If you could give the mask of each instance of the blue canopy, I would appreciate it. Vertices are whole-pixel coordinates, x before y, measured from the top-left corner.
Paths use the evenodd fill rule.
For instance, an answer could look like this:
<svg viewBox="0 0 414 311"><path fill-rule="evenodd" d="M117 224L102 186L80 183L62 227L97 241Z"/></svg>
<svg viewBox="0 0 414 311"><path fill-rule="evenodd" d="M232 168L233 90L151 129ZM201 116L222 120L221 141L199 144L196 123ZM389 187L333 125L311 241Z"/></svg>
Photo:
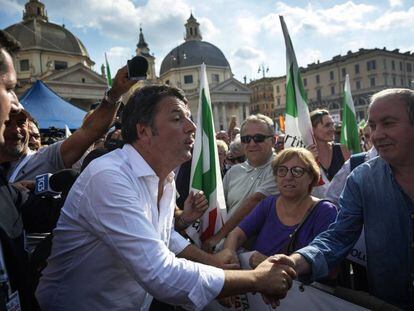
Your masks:
<svg viewBox="0 0 414 311"><path fill-rule="evenodd" d="M38 79L35 84L20 97L20 101L23 105L26 111L27 111L38 121L40 129L47 129L50 127L54 127L64 129L66 124L71 129L76 129L80 127L86 112L66 101L59 96L45 84Z"/></svg>

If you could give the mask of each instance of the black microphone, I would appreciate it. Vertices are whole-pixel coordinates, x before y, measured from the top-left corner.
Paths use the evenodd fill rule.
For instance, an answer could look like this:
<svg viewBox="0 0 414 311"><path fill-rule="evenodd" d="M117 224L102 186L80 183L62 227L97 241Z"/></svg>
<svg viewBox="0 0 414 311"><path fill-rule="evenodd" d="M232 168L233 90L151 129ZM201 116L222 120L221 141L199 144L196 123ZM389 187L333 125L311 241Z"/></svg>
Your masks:
<svg viewBox="0 0 414 311"><path fill-rule="evenodd" d="M62 170L57 172L50 176L49 180L50 188L54 191L58 192L62 192L62 194L66 196L79 175L79 174L76 170L70 169L64 169Z"/></svg>

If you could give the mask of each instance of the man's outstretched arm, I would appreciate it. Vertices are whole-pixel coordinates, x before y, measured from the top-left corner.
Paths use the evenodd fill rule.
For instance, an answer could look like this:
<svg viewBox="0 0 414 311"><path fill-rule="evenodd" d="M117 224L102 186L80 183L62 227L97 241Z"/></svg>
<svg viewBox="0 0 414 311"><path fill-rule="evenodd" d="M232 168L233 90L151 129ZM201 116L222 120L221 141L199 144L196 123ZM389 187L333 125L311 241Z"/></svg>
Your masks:
<svg viewBox="0 0 414 311"><path fill-rule="evenodd" d="M127 68L123 66L117 73L113 81L113 85L108 94L110 102L103 100L100 105L96 108L92 114L85 119L81 127L76 131L61 144L60 151L65 168L70 168L75 162L79 160L87 149L97 140L104 135L113 122L117 112L119 105L114 103L119 100L122 95L127 92L136 81L129 81L127 75Z"/></svg>

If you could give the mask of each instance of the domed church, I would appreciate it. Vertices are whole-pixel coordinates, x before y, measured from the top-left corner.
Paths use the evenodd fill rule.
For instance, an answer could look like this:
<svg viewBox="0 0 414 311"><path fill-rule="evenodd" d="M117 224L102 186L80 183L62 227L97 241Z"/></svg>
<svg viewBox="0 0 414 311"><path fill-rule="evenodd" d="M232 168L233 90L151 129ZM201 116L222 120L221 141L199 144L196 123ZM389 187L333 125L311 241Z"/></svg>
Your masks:
<svg viewBox="0 0 414 311"><path fill-rule="evenodd" d="M107 86L104 69L100 75L91 69L94 64L82 42L73 34L63 26L49 22L44 4L37 0L29 0L25 5L22 21L3 29L21 43L21 48L14 56L14 60L18 81L17 95L19 96L38 80L42 80L59 95L80 108L88 109L91 104L101 99Z"/></svg>
<svg viewBox="0 0 414 311"><path fill-rule="evenodd" d="M202 36L200 31L199 24L192 14L185 25L186 32L185 37L185 42L171 50L165 57L162 62L160 68L160 78L163 83L178 87L184 90L188 99L193 116L196 121L200 87L200 64L205 63L211 98L214 118L216 130L227 129L232 116L236 117L238 127L242 121L247 117L251 91L247 86L234 78L228 61L220 49L208 42L202 41Z"/></svg>

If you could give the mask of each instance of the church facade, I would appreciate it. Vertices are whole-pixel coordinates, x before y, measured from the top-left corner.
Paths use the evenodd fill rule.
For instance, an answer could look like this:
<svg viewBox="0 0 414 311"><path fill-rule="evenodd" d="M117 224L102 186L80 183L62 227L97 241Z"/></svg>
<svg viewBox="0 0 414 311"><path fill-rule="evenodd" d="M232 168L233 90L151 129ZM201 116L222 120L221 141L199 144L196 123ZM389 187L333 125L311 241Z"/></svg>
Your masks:
<svg viewBox="0 0 414 311"><path fill-rule="evenodd" d="M107 87L107 82L103 69L101 75L92 70L94 63L90 58L86 48L80 40L65 27L49 22L44 4L37 0L29 0L25 5L25 10L23 14L23 20L4 29L8 33L16 39L21 45L20 51L16 52L13 59L18 81L17 94L19 96L32 86L38 80L42 80L59 95L80 108L88 110L90 105L101 99Z"/></svg>
<svg viewBox="0 0 414 311"><path fill-rule="evenodd" d="M232 117L235 116L238 127L244 119L249 115L249 107L251 90L244 84L234 78L230 65L226 58L220 49L208 42L202 40L199 24L192 14L185 25L186 32L185 37L185 42L171 50L164 58L161 64L160 71L160 80L164 83L181 88L186 94L195 121L197 116L200 87L200 67L203 62L206 66L206 71L210 89L214 121L216 130L227 129Z"/></svg>

